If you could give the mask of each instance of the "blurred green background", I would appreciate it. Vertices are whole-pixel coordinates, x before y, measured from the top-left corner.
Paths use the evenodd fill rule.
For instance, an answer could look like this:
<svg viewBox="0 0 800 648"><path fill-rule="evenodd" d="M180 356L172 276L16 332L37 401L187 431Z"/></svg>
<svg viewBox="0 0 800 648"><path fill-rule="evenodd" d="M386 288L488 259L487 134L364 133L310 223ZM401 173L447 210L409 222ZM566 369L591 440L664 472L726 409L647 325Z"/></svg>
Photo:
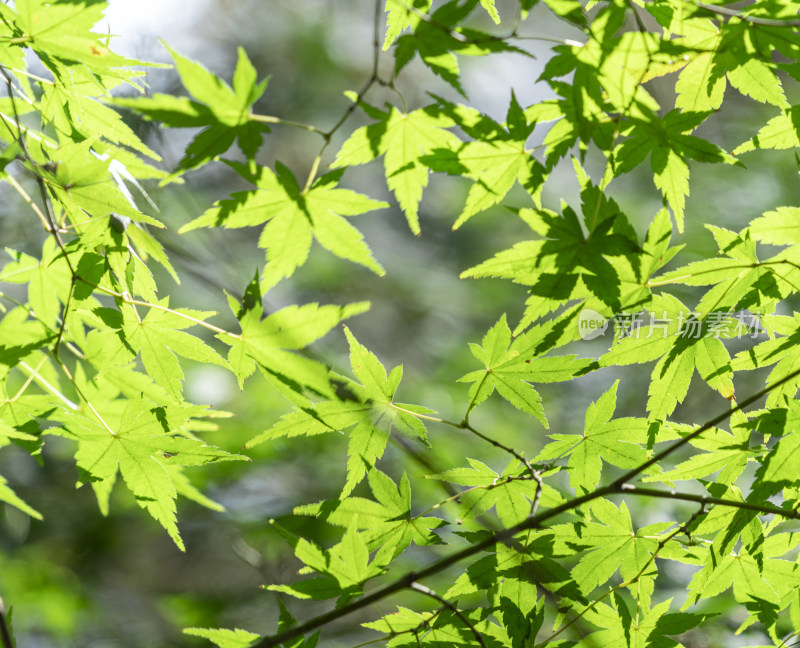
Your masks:
<svg viewBox="0 0 800 648"><path fill-rule="evenodd" d="M299 564L269 523L272 518L324 544L333 542L339 532L311 519L288 518L294 505L337 495L343 483L347 441L341 434L264 444L248 452L254 463L210 466L192 474L204 491L227 508L224 513L211 512L185 500L179 504L179 522L188 550L183 555L123 489L116 489L109 518L100 516L92 490L74 488L77 476L68 443L50 439L40 465L26 453L7 447L0 455L0 470L22 497L44 514L46 522L31 521L11 507L0 508L0 593L11 608L19 647L95 647L201 646L203 641L179 633L182 626L241 627L261 634L275 631L278 599L258 586L294 580ZM356 220L387 274L381 279L316 247L306 267L265 295L270 311L291 303L372 301L372 310L348 323L356 336L388 366L405 364L399 400L431 407L453 421L463 418L467 388L454 381L478 365L467 349L505 312L513 326L522 313L525 289L499 280L461 281L458 274L530 234L512 212L499 207L477 216L455 233L451 229L469 186L459 179L435 176L425 192L421 210L422 237L413 236L396 206ZM342 92L358 89L370 74L374 0L238 0L146 1L112 0L108 19L119 53L162 62L170 60L159 38L229 80L240 44L270 83L257 111L329 129L350 105ZM187 176L185 186L147 187L170 229L157 235L171 255L183 283L160 276L162 296L169 293L172 305L219 310L218 325L235 326L222 291L239 296L264 259L250 230L195 231L180 237L175 230L230 193L246 187L223 164ZM716 254L712 238L699 224L702 220L737 229L765 210L797 200L797 166L792 152L748 155L745 168L693 166L686 233L675 240L686 245L683 263ZM187 393L192 400L236 413L207 435L208 441L234 452L288 410L288 405L256 375L241 394L232 376L214 367L196 366L187 371ZM537 81L553 41L520 40L538 59L514 55L459 59L470 103L503 122L512 88L523 107L553 95ZM430 425L431 449L393 444L379 466L391 476L412 475L412 504L418 512L446 497L437 482L421 480L421 475L465 464L465 457L477 457L498 471L506 467L507 457L458 430ZM643 414L650 367L599 371L570 384L540 385L552 432L580 432L586 407L622 375L617 416ZM546 430L505 403L491 399L471 419L479 429L533 457L545 440ZM729 92L724 110L704 134L729 150L751 136L770 112ZM315 134L278 126L266 139L259 162L281 161L303 178L321 143ZM642 235L661 202L647 174L633 174L613 182L611 192ZM8 191L0 210L0 242L36 255L43 237ZM398 84L410 109L425 105L429 91L457 100L455 92L416 61L402 73ZM323 645L350 646L376 635L357 626L392 610L388 601L339 622ZM190 132L156 130L151 124L132 123L172 169L189 140ZM697 381L674 418L693 422L725 407L725 401ZM386 189L381 162L347 171L343 185L393 203ZM550 39L580 38L581 34L537 6L520 32ZM546 206L557 209L561 198L577 205L577 184L568 159L551 175L544 193ZM747 645L762 639L753 629L730 641L733 628L719 628L719 634L700 633L686 639L690 646ZM334 332L312 350L341 371L349 371L344 335ZM183 92L174 70L148 72L151 91ZM357 110L330 145L323 163L330 163L344 138L368 119ZM611 341L609 336L564 349L587 357L601 354ZM412 548L392 570L434 558L437 548ZM637 511L639 522L669 517L664 503L655 500ZM652 92L667 110L673 106L669 80L650 83ZM331 605L286 600L290 610L305 618ZM748 375L737 378L737 394L756 391L764 376ZM378 86L367 98L373 105L399 101L395 94ZM682 596L684 573L662 581L666 594ZM513 17L514 2L497 2L502 17ZM590 154L588 168L596 179L601 170L600 160ZM485 14L474 13L476 27L494 29ZM526 196L513 192L506 203L524 207ZM459 517L456 504L441 513L450 521ZM531 145L541 142L546 125L532 135ZM427 606L429 602L409 594L404 600ZM391 52L382 57L382 69L391 69ZM458 575L457 567L440 582Z"/></svg>

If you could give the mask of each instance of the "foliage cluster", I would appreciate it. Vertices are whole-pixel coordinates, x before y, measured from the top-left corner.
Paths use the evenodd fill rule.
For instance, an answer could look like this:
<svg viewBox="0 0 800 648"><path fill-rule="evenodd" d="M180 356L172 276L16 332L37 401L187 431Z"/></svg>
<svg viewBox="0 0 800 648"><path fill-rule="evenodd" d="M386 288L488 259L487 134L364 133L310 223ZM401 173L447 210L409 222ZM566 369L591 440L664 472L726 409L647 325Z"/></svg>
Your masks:
<svg viewBox="0 0 800 648"><path fill-rule="evenodd" d="M800 206L778 205L734 232L686 209L691 177L705 173L698 164L744 166L748 154L800 147L800 114L788 95L800 75L799 2L759 0L743 8L685 0L519 0L502 19L494 0L388 0L375 3L374 69L346 112L327 129L253 111L268 86L241 48L230 83L170 48L185 94L146 94L140 82L148 63L116 55L97 31L104 2L20 0L0 6L0 73L6 92L0 103L0 177L27 205L26 218L43 229L41 250L32 256L9 243L0 273L0 443L37 455L58 436L71 441L78 484L92 488L104 516L117 481L184 551L175 503L182 496L215 510L221 508L193 485L188 468L247 459L248 448L286 438L339 433L347 437L346 478L336 499L298 504L293 513L331 526L337 540L326 547L274 523L303 566L297 582L266 584L277 596L334 603L322 614L297 623L284 605L276 634L264 637L241 629L187 628L222 647L316 646L327 626L377 602L411 602L362 625L390 646L694 646L706 628L757 629L769 646L792 646L800 629L800 512L799 315L790 310L800 286ZM330 367L306 348L370 306L364 302L341 305L300 304L265 313L262 296L306 264L314 241L337 257L381 276L385 271L351 218L390 206L346 187L345 173L381 159L387 185L414 234L421 235L420 204L432 173L461 177L470 187L453 229L488 210L496 220L521 219L531 235L462 273L464 279L496 278L526 287L524 314L512 328L503 314L471 351L475 369L464 376L462 416L449 421L425 404L398 400L403 367L388 369L344 326L351 367ZM239 328L229 331L213 322L214 313L172 303L158 277L177 274L158 236L162 223L139 183L156 180L168 186L210 163L223 163L251 187L225 197L181 229L256 228L266 261L239 297L226 296ZM527 441L506 445L472 419L488 399L499 399L548 431L547 407L535 385L571 381L631 364L653 365L640 417L614 417L620 381L612 377L586 410L583 429L553 432L538 453ZM230 370L245 391L257 371L293 408L235 455L203 440L221 413L186 400L183 376L187 361ZM528 65L527 40L553 44L540 78L556 96L524 107L511 92L503 123L467 104L458 57L514 53ZM391 439L420 461L436 458L437 431L446 425L504 452L509 462L498 471L475 457L426 475L443 486L441 501L412 501L413 480L379 465ZM302 179L278 161L272 168L258 162L265 140L275 128L300 128L320 139L321 148ZM729 152L706 135L734 91L769 108L770 115ZM649 175L663 205L640 233L610 193L613 181L632 172ZM122 119L128 112L166 128L196 129L176 169L159 169L160 156ZM431 93L427 105L409 106L395 82L416 58L463 101ZM702 219L720 254L691 262L672 241L688 219ZM566 159L580 187L580 205L545 205L543 190ZM717 417L698 421L675 420L694 380L715 392ZM582 37L563 41L528 34L532 11L550 11ZM766 368L764 389L736 399L734 374ZM607 322L614 341L606 351L587 343L587 316ZM42 516L0 476L0 500L35 519ZM640 521L630 511L638 500L669 503L670 519L645 507ZM395 103L370 104L370 92L381 86L395 91ZM346 131L356 110L366 115L367 125ZM682 601L668 595L678 581L686 591ZM9 623L1 622L3 645L10 648ZM124 85L143 96L119 96ZM346 132L337 152L328 146Z"/></svg>

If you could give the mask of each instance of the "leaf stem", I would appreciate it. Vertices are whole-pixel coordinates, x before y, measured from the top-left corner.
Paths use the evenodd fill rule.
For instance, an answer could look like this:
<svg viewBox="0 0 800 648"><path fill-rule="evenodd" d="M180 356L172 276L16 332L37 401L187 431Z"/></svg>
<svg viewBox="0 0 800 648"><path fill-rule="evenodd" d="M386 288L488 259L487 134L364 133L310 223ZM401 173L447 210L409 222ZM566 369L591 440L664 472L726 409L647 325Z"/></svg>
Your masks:
<svg viewBox="0 0 800 648"><path fill-rule="evenodd" d="M44 354L36 367L31 369L27 378L23 384L18 390L14 396L6 401L8 403L16 402L24 393L29 385L39 376L39 372L46 361L48 356Z"/></svg>
<svg viewBox="0 0 800 648"><path fill-rule="evenodd" d="M68 408L74 411L80 411L80 406L72 401L43 377L38 374L38 369L34 369L23 360L20 360L17 365L27 372L40 386L63 402Z"/></svg>
<svg viewBox="0 0 800 648"><path fill-rule="evenodd" d="M171 308L137 299L132 298L129 294L119 292L98 284L94 284L86 282L106 294L120 299L123 303L134 306L139 306L161 311L175 315L218 334L227 336L240 341L243 337L239 334L235 334L213 324Z"/></svg>
<svg viewBox="0 0 800 648"><path fill-rule="evenodd" d="M739 19L745 22L758 25L777 27L800 27L800 19L789 19L783 20L779 19L765 18L744 14L740 11L717 5L710 4L696 0L683 0L688 4L692 5L704 10L721 15Z"/></svg>
<svg viewBox="0 0 800 648"><path fill-rule="evenodd" d="M255 122L280 125L292 127L316 133L323 136L325 135L324 131L312 125L305 124L284 119L269 115L264 115L253 113L249 113L248 119Z"/></svg>
<svg viewBox="0 0 800 648"><path fill-rule="evenodd" d="M45 231L49 233L51 230L51 226L43 212L27 192L17 181L11 174L6 174L4 179L17 191L23 199L32 209L40 220Z"/></svg>
<svg viewBox="0 0 800 648"><path fill-rule="evenodd" d="M472 426L466 419L460 423L440 418L417 413L398 406L393 403L389 403L393 408L419 418L441 423L459 429L468 431L479 438L504 451L510 454L520 461L528 469L533 479L536 471L526 458L511 447L501 443L490 437L484 434Z"/></svg>

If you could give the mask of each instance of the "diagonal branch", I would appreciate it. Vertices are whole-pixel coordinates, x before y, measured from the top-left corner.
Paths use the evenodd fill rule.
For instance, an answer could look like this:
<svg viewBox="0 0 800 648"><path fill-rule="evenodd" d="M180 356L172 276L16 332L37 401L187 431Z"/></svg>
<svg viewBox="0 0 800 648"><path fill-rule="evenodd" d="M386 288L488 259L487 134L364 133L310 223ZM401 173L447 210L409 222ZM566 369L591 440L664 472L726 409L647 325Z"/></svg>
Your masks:
<svg viewBox="0 0 800 648"><path fill-rule="evenodd" d="M482 648L487 648L482 636L480 633L464 614L452 603L439 595L431 589L417 582L412 582L409 588L426 595L437 601L456 615L470 630Z"/></svg>

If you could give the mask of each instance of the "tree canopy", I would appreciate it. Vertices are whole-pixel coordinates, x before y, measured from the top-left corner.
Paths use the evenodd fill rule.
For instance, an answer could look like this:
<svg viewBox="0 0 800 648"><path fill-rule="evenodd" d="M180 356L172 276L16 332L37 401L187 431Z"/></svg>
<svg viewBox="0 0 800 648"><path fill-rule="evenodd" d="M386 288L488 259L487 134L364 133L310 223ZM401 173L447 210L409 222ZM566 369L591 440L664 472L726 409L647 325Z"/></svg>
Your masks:
<svg viewBox="0 0 800 648"><path fill-rule="evenodd" d="M374 0L361 18L370 25L368 71L339 88L319 122L298 106L284 111L268 59L239 44L231 70L220 75L165 43L178 86L153 89L148 74L166 66L114 53L114 38L100 28L106 3L89 0L18 0L0 4L0 173L5 199L0 284L0 499L4 504L0 588L9 614L0 613L0 645L97 645L110 639L80 612L98 592L77 593L81 559L64 555L93 550L93 526L126 515L171 539L168 555L194 552L215 526L229 528L235 553L258 572L264 591L214 591L204 599L189 588L158 600L171 627L157 642L230 648L384 644L391 647L792 646L800 633L800 411L796 397L800 381L800 212L796 193L800 123L794 98L800 78L800 3L788 1L604 0ZM470 59L512 61L526 86L493 78L492 93L502 93L503 115L486 109L466 78ZM247 489L281 488L287 510L243 522L222 511L244 505ZM441 314L446 325L418 328L392 345L403 324L372 318L383 299L394 299L411 320L418 309ZM243 393L226 410L191 386L193 372L221 372ZM196 180L222 173L213 204L170 212ZM89 491L96 505L82 535L76 524L51 526L49 509L77 507ZM301 474L279 486L255 479L290 459ZM233 288L222 280L226 244L242 259ZM212 290L219 311L179 283L189 275ZM436 282L437 264L452 254L460 266L446 285ZM162 138L177 132L180 153L172 164ZM200 235L209 243L204 256L186 252ZM183 499L214 512L184 514ZM307 84L326 63L310 57ZM729 205L743 185L757 194ZM205 531L184 531L202 517Z"/></svg>

